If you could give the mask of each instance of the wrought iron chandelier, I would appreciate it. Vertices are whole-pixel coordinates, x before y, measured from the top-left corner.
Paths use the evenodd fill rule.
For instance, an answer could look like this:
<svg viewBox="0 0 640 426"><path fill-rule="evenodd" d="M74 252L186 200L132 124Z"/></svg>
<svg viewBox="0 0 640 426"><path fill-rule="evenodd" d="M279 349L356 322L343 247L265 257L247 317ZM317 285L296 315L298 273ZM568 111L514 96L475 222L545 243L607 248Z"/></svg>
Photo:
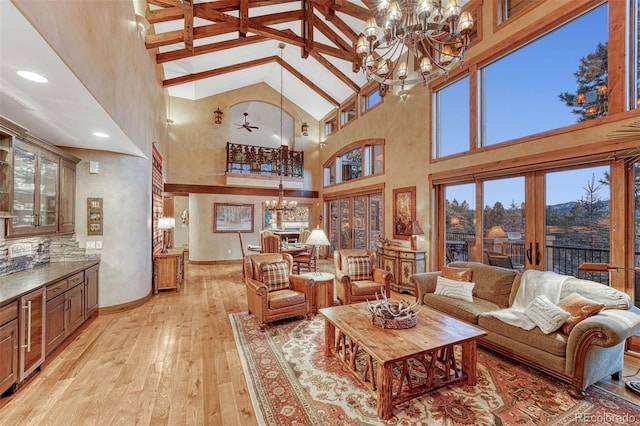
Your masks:
<svg viewBox="0 0 640 426"><path fill-rule="evenodd" d="M269 200L265 201L265 207L267 210L276 212L277 228L281 227L283 213L293 211L297 206L297 201L292 200L288 201L284 199L283 174L283 160L282 155L283 151L282 147L283 129L283 74L282 57L285 44L281 43L277 46L280 50L281 67L280 74L280 127L281 149L279 150L278 163L279 185L278 187L279 191L277 200Z"/></svg>
<svg viewBox="0 0 640 426"><path fill-rule="evenodd" d="M446 75L457 64L462 64L469 39L469 35L474 26L474 20L469 12L462 12L458 0L403 0L397 1L379 0L377 18L371 18L367 21L364 31L357 42L356 51L361 61L361 66L368 78L379 82L384 89L387 85L400 86L403 91L405 86L422 82L425 86L431 80L442 75Z"/></svg>

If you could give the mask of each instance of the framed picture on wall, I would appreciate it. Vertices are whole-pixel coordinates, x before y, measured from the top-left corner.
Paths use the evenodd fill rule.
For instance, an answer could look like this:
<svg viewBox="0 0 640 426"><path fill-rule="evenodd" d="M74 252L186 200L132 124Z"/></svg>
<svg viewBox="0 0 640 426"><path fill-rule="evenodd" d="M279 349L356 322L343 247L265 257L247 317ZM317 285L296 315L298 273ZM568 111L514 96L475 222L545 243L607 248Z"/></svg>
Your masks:
<svg viewBox="0 0 640 426"><path fill-rule="evenodd" d="M103 235L103 198L87 198L87 235Z"/></svg>
<svg viewBox="0 0 640 426"><path fill-rule="evenodd" d="M221 233L236 232L253 233L254 227L253 223L254 219L254 204L240 204L218 203L214 203L214 233Z"/></svg>
<svg viewBox="0 0 640 426"><path fill-rule="evenodd" d="M411 226L416 217L416 187L412 186L393 190L393 239L410 239L411 235L412 235Z"/></svg>

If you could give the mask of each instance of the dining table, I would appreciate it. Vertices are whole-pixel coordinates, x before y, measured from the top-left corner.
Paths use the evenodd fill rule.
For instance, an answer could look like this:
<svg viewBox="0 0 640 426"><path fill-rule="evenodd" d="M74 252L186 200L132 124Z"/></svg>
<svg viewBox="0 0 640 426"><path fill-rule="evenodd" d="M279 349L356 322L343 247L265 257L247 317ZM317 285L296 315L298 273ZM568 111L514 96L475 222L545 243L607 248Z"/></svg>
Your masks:
<svg viewBox="0 0 640 426"><path fill-rule="evenodd" d="M294 255L305 251L309 249L309 247L303 244L290 244L285 247L281 247L280 253L288 253ZM262 249L260 245L248 245L247 247L248 251L262 253Z"/></svg>

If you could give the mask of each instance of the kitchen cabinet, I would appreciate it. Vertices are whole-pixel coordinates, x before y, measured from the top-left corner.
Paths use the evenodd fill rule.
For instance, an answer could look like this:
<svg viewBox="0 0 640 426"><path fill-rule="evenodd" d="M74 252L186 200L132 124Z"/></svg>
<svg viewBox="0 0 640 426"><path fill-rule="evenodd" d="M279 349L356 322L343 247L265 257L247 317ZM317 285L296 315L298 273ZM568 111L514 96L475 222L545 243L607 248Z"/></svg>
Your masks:
<svg viewBox="0 0 640 426"><path fill-rule="evenodd" d="M18 380L18 302L16 301L0 308L0 395L8 389L12 387Z"/></svg>
<svg viewBox="0 0 640 426"><path fill-rule="evenodd" d="M37 146L15 138L13 148L13 212L14 218L8 222L7 235L12 236L40 234L54 233L58 231L58 179L59 157Z"/></svg>
<svg viewBox="0 0 640 426"><path fill-rule="evenodd" d="M158 253L154 255L154 265L153 288L154 295L160 290L167 289L175 289L180 292L180 287L183 281L184 271L184 248L169 249L167 253Z"/></svg>
<svg viewBox="0 0 640 426"><path fill-rule="evenodd" d="M43 287L31 292L19 298L20 305L19 322L20 347L19 356L19 374L18 381L22 382L41 366L45 356L45 288Z"/></svg>
<svg viewBox="0 0 640 426"><path fill-rule="evenodd" d="M85 285L84 272L80 272L68 278L46 286L46 355L49 355L54 350L85 321L84 311L85 301L84 297L85 293Z"/></svg>
<svg viewBox="0 0 640 426"><path fill-rule="evenodd" d="M87 268L84 273L85 284L85 293L84 291L85 299L85 320L88 320L93 314L97 313L99 300L98 297L99 275L99 265L94 265L94 266Z"/></svg>
<svg viewBox="0 0 640 426"><path fill-rule="evenodd" d="M409 282L409 278L412 274L421 273L426 271L426 252L419 250L412 250L408 248L400 247L386 247L385 246L377 248L377 255L378 267L385 270L393 273L394 278L391 284L391 290L398 292L405 292L417 296L417 292L413 285Z"/></svg>
<svg viewBox="0 0 640 426"><path fill-rule="evenodd" d="M11 215L12 203L12 187L13 177L12 156L13 136L0 131L0 217L6 217Z"/></svg>
<svg viewBox="0 0 640 426"><path fill-rule="evenodd" d="M75 229L75 192L76 170L76 164L70 161L64 159L60 159L59 209L58 226L58 232L63 233L73 233Z"/></svg>

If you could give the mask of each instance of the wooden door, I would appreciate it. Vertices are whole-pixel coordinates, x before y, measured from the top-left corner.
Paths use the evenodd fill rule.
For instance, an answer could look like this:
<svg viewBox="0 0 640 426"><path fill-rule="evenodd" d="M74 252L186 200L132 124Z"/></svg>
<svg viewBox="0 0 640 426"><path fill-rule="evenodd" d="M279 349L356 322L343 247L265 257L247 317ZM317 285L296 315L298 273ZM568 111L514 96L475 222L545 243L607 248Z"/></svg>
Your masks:
<svg viewBox="0 0 640 426"><path fill-rule="evenodd" d="M65 338L67 334L65 315L66 299L65 294L62 294L46 302L46 331L45 335L46 343L46 355L50 354Z"/></svg>

